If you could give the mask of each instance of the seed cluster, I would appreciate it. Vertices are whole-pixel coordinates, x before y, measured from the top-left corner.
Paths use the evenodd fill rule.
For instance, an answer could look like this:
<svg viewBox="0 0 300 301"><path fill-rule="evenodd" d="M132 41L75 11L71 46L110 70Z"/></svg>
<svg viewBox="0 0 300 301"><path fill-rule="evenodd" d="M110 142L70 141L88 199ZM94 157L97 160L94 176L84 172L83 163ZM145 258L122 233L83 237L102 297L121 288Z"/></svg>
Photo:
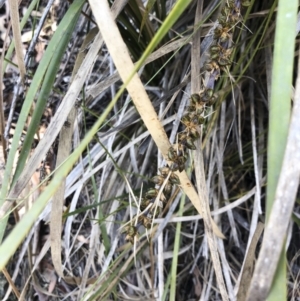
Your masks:
<svg viewBox="0 0 300 301"><path fill-rule="evenodd" d="M159 169L159 174L150 180L156 184L155 188L150 188L144 195L141 201L139 214L136 221L136 216L126 230L126 240L133 243L139 227L141 225L148 229L151 227L152 219L160 212L157 208L161 209L170 196L173 185L180 185L179 177L173 172L177 171L181 172L184 170L187 159L187 149L196 150L195 142L200 136L200 126L204 123L205 119L203 115L205 108L214 104L218 96L214 91L214 86L222 71L227 71L232 62L230 58L234 47L232 39L235 26L240 22L242 18L240 12L242 6L248 6L250 3L246 0L242 1L238 0L226 0L218 18L218 24L214 31L214 38L209 50L208 59L205 66L206 74L205 84L202 90L199 94L194 94L191 96L190 103L181 121L184 126L184 130L178 134L177 143L171 147L168 152L168 158L170 162L169 167L164 167Z"/></svg>

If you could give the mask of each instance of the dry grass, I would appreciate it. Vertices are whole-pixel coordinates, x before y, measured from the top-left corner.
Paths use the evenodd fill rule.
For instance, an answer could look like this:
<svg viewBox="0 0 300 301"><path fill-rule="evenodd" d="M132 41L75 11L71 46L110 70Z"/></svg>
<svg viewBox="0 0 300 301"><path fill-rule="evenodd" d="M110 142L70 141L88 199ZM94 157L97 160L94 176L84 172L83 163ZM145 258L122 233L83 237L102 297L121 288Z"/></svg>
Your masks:
<svg viewBox="0 0 300 301"><path fill-rule="evenodd" d="M237 23L233 37L234 47L231 67L223 70L214 90L219 96L217 102L204 111L205 120L196 151L187 150L188 159L183 172L177 172L181 185L174 187L170 196L163 206L158 201L157 214L149 229L140 226L133 245L125 240L129 224L137 222L135 218L143 196L153 185L150 180L169 160L168 154L170 145L177 142L177 134L184 130L181 120L190 101L191 94L198 93L203 88L208 51L222 6L219 1L192 2L156 45L150 43L172 9L169 1L156 1L153 7L142 7L142 1L115 1L111 8L111 16L105 9L105 1L90 1L82 6L79 0L71 5L81 13L76 22L75 11L67 18L70 4L56 3L43 22L39 24L42 5L35 8L36 23L27 21L20 38L35 26L43 28L36 42L30 66L25 64L28 86L27 91L22 88L23 66L19 64L20 70L12 66L12 57L2 60L4 88L0 103L1 114L5 116L5 125L10 124L9 113L13 116L10 135L16 140L4 140L5 128L1 126L1 143L7 142L10 146L6 163L7 167L2 182L0 215L4 238L0 251L8 261L0 277L0 300L233 300L244 301L251 281L255 260L261 247L266 208L269 105L272 82L271 77L277 6L271 1L251 1L251 5L242 9L243 22ZM299 230L299 206L296 200L286 237L287 279L287 300L299 299ZM19 147L18 126L26 133L32 131L32 138ZM55 40L55 33L59 37L50 54L51 46L48 40ZM23 58L18 50L14 59L15 64ZM11 89L14 77L20 90ZM296 146L294 167L299 165ZM279 213L275 223L285 223ZM63 39L70 38L63 50ZM34 118L39 119L37 128L33 123ZM50 56L48 63L39 59ZM65 55L60 59L55 56L60 52ZM135 63L137 74L131 73ZM47 67L55 70L47 74ZM152 44L155 49L147 53ZM29 46L23 41L23 49ZM116 18L118 27L113 24Z"/></svg>

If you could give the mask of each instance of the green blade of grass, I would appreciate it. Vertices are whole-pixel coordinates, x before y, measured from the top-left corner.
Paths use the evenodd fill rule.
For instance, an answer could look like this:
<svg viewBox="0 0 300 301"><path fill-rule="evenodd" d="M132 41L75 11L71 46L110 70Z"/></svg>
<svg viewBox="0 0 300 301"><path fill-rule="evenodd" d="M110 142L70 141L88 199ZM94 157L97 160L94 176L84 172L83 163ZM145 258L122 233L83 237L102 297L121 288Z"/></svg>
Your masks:
<svg viewBox="0 0 300 301"><path fill-rule="evenodd" d="M45 73L42 84L30 123L29 127L28 127L26 136L22 146L22 150L19 157L18 163L12 183L13 185L22 172L31 148L33 140L40 123L41 118L44 112L50 94L60 66L61 61L67 46L71 38L79 16L83 2L80 0L77 8L71 8L60 23L58 28L50 42L47 48L45 55L43 56L41 64L48 61L51 55L51 59ZM47 52L50 47L50 53L49 58ZM38 79L34 75L33 82ZM51 49L55 49L53 56ZM33 98L30 98L30 102L32 102Z"/></svg>
<svg viewBox="0 0 300 301"><path fill-rule="evenodd" d="M16 156L23 129L28 117L33 102L43 79L49 79L50 73L46 76L48 69L52 60L58 55L57 50L65 35L74 25L72 20L76 20L76 16L80 13L83 2L82 0L76 0L70 7L64 18L61 22L53 38L49 44L36 72L27 94L21 111L15 131L9 154L4 175L0 197L0 207L5 200L11 184L10 182L13 176L13 167L15 156ZM6 219L2 219L0 222L0 241L2 241L3 236L6 225ZM17 174L18 176L25 163L27 155L23 152L22 158L19 163ZM27 153L29 149L32 139L25 145ZM34 135L35 131L33 128L28 136ZM46 102L47 98L42 101L40 97L40 104ZM44 82L44 87L47 87L47 82ZM15 176L13 181L17 181L17 176ZM42 97L47 96L46 92L46 94L39 96ZM36 112L37 115L43 112Z"/></svg>
<svg viewBox="0 0 300 301"><path fill-rule="evenodd" d="M267 200L266 213L267 221L269 216L274 202L276 189L281 169L286 145L289 127L291 108L291 91L293 75L294 50L295 46L295 33L297 18L297 12L298 0L287 1L281 0L279 1L276 25L273 67L272 74L272 81L269 120L268 151L267 165L268 163L267 176ZM268 301L279 301L286 300L287 294L287 280L285 256L285 251L283 250L279 261L271 289L268 297ZM280 117L280 122L277 121Z"/></svg>
<svg viewBox="0 0 300 301"><path fill-rule="evenodd" d="M298 1L295 0L287 2L280 0L277 13L273 64L271 83L271 95L270 100L269 123L267 169L268 180L267 185L267 194L266 215L267 225L265 229L265 235L262 246L252 279L247 298L248 301L266 300L273 301L286 300L287 296L287 281L284 242L284 236L287 233L274 234L274 225L277 220L280 224L281 215L287 214L291 208L290 204L286 204L285 208L281 211L280 196L284 192L278 191L278 183L282 168L283 159L286 151L287 139L289 131L291 108L291 93L293 74L295 38L295 33L297 18L297 9ZM284 217L286 222L283 229L287 228L288 218ZM274 237L280 235L278 241L274 242ZM277 193L276 205L273 209L276 193ZM269 217L272 217L272 224L269 223Z"/></svg>
<svg viewBox="0 0 300 301"><path fill-rule="evenodd" d="M170 296L169 300L172 301L176 301L177 279L177 278L178 256L180 247L181 237L181 223L177 223L176 225L175 242L174 241L173 257L171 271L171 277L170 292ZM185 202L186 196L184 193L181 198L181 199L178 212L178 216L182 216L183 214L183 210Z"/></svg>

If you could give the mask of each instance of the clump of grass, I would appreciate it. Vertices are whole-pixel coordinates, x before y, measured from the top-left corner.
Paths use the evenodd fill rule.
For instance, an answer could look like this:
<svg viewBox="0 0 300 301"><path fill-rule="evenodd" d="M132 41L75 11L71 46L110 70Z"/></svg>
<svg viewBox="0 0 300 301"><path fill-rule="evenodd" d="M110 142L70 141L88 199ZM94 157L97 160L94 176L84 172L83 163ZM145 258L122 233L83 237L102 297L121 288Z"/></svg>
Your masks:
<svg viewBox="0 0 300 301"><path fill-rule="evenodd" d="M280 173L281 159L272 152L272 145L280 145L282 154L287 143L281 140L268 144L267 137L274 132L273 111L269 109L269 99L276 96L275 87L285 91L284 101L289 111L293 50L292 43L284 43L290 50L283 65L288 67L284 89L272 74L283 75L275 50L272 70L273 44L275 49L283 42L274 37L282 15L296 15L295 7L286 5L287 12L275 14L277 4L272 2L244 1L248 8L237 8L238 1L204 1L202 5L179 0L173 8L167 1L152 1L144 7L139 1L129 1L127 6L116 0L109 9L106 1L74 1L63 15L32 78L17 110L19 115L8 154L1 191L0 234L5 237L0 247L0 265L10 283L15 295L26 300L34 294L46 295L43 285L57 300L138 299L179 300L183 299L228 300L245 300L252 276L246 273L252 269L256 250L260 250L262 226L260 222L271 209L266 200L273 199L277 184L271 186L271 159L274 155L279 165L275 175ZM156 175L159 186L171 178L177 188L169 187L162 214L141 215L137 210L145 205L145 195L151 191L150 179ZM286 277L283 266L277 273L285 279L291 279L287 294L284 280L276 293L282 300L288 295L297 296L297 282L294 272L297 268L296 233L291 227L286 255L293 268ZM51 107L53 115L43 136L41 130L46 106ZM35 170L48 165L52 161L51 174L41 179ZM129 237L135 245L126 242L122 232L129 224ZM173 161L170 165L157 176L157 170L165 165L165 161ZM184 148L184 161L178 160L180 145ZM75 49L73 60L65 60L71 49ZM241 9L242 20L229 20L230 16L237 16ZM26 134L23 146L18 147L23 130ZM290 120L288 112L285 119L285 134ZM283 215L277 215L276 222L283 225ZM5 61L10 62L12 51L8 49ZM293 220L298 221L297 208L295 204ZM201 136L193 131L202 124ZM204 116L194 124L194 114ZM2 115L8 118L1 100ZM69 77L64 88L61 79ZM2 125L1 142L5 141ZM226 240L218 239L216 235L225 236ZM9 75L3 67L4 79ZM7 264L12 256L18 259ZM137 213L141 219L131 219ZM294 42L294 31L289 39ZM137 227L136 221L146 227ZM27 265L27 274L21 274ZM13 92L5 89L6 96ZM267 233L263 242L268 243ZM267 279L269 286L273 278ZM216 264L217 255L221 262Z"/></svg>

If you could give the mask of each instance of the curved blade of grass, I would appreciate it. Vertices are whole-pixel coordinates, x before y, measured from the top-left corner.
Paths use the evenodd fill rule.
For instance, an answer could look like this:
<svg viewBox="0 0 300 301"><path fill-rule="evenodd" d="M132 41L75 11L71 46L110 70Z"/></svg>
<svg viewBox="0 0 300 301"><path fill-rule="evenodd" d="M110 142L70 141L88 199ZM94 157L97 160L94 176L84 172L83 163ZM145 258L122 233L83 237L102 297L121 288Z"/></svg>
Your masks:
<svg viewBox="0 0 300 301"><path fill-rule="evenodd" d="M43 81L34 110L26 136L22 146L22 150L19 157L19 161L14 175L13 184L22 172L31 148L33 140L43 114L57 74L63 56L66 48L69 42L81 11L83 3L82 1L78 1L78 7L74 8L70 8L59 25L50 42L42 59L43 62L49 60L49 56L51 56L50 62L43 77ZM52 54L51 48L57 50ZM33 79L33 83L36 79L36 74ZM50 47L49 53L47 52Z"/></svg>
<svg viewBox="0 0 300 301"><path fill-rule="evenodd" d="M49 79L50 73L45 78L48 67L51 61L57 54L56 52L59 47L59 43L63 41L65 35L71 29L73 25L72 21L80 11L83 4L83 0L76 0L70 7L64 18L61 22L53 38L49 44L36 72L27 94L21 111L15 131L8 158L4 175L0 197L0 206L3 204L10 186L10 181L12 178L14 158L15 158L24 126L27 119L34 100L43 79ZM23 154L18 164L16 176L14 178L14 182L16 181L25 164L27 156L23 151ZM0 219L0 242L2 239L6 225L6 219ZM25 152L29 152L29 148L31 144L30 138L35 132L31 125L31 134L30 132L25 146L26 148ZM40 101L38 105L44 106L48 98ZM47 88L47 84L45 81L43 88ZM36 116L43 112L35 112ZM44 96L47 96L46 90Z"/></svg>
<svg viewBox="0 0 300 301"><path fill-rule="evenodd" d="M294 0L288 2L281 0L279 2L276 24L274 55L269 119L268 156L268 174L267 197L267 220L268 220L272 210L279 178L282 168L282 164L287 142L288 130L290 121L291 101L291 93L293 69L295 38L295 34L297 18L297 9L298 1ZM263 244L253 276L250 288L248 292L248 301L266 300L271 284L272 286L268 299L269 301L286 300L287 295L285 253L282 249L284 238L279 236L280 244L268 239L268 223L267 225ZM282 221L281 216L276 216L278 227L283 227L282 223L288 225L289 219ZM278 229L274 229L270 230L277 234ZM281 251L281 259L278 258ZM277 266L275 278L274 274ZM287 203L283 206L287 207ZM277 121L280 117L280 122Z"/></svg>

